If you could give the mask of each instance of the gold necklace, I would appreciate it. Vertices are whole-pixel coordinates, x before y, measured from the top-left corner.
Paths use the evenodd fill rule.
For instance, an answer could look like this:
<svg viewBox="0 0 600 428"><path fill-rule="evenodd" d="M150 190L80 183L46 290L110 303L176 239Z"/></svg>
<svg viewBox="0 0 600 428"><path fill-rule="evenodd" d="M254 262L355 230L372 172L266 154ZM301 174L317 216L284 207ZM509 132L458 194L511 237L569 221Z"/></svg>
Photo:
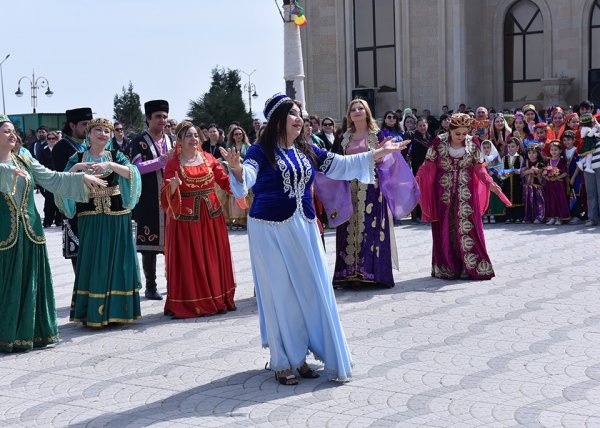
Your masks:
<svg viewBox="0 0 600 428"><path fill-rule="evenodd" d="M198 150L196 150L193 159L187 158L182 152L183 161L184 159L185 163L189 163L192 164L196 162L198 158Z"/></svg>

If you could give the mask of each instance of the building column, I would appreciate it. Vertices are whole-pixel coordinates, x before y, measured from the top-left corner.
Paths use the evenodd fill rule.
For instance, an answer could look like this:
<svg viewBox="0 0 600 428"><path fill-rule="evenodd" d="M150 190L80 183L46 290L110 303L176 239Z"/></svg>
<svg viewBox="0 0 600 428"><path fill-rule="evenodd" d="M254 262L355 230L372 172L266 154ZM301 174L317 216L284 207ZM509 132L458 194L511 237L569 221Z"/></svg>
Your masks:
<svg viewBox="0 0 600 428"><path fill-rule="evenodd" d="M284 0L283 6L284 14L284 76L286 87L286 93L290 98L295 99L301 102L305 111L308 110L305 99L304 82L305 77L302 54L302 47L300 35L300 28L295 24L291 18L290 9L290 0Z"/></svg>

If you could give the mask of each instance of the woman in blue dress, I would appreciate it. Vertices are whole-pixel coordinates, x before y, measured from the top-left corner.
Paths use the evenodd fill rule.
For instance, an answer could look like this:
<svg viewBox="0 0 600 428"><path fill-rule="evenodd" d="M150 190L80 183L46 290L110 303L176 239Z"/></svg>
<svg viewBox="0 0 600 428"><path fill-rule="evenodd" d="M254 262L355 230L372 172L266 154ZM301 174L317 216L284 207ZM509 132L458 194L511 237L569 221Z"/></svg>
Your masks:
<svg viewBox="0 0 600 428"><path fill-rule="evenodd" d="M400 151L407 143L393 143L391 138L384 140L376 150L351 156L339 156L310 144L303 137L303 120L299 103L284 95L278 94L267 100L264 113L267 120L267 125L259 141L249 149L242 164L238 152L220 150L230 169L231 187L236 198L245 197L249 188L253 189L254 199L248 217L248 235L259 316L262 344L270 349L270 366L280 384L293 385L299 383L295 373L304 378L314 378L320 376L305 363L308 352L324 363L325 370L337 381L350 380L352 363L339 317L323 247L316 221L311 192L311 188L316 173L321 172L330 178L340 180L356 179L373 184L375 161L389 153Z"/></svg>

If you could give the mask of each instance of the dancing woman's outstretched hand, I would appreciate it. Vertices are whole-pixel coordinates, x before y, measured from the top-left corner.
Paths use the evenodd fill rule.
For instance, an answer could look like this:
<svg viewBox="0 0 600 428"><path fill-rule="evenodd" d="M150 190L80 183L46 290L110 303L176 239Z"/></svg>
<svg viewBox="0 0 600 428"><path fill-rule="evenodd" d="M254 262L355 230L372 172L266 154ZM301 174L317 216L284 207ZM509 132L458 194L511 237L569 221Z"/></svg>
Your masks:
<svg viewBox="0 0 600 428"><path fill-rule="evenodd" d="M407 147L411 140L405 140L398 142L395 141L395 137L387 137L378 144L374 154L374 159L377 160L384 157L388 154L401 151Z"/></svg>
<svg viewBox="0 0 600 428"><path fill-rule="evenodd" d="M234 148L226 149L219 147L220 152L223 159L225 161L237 180L240 182L243 180L242 175L243 167L242 169L240 153Z"/></svg>

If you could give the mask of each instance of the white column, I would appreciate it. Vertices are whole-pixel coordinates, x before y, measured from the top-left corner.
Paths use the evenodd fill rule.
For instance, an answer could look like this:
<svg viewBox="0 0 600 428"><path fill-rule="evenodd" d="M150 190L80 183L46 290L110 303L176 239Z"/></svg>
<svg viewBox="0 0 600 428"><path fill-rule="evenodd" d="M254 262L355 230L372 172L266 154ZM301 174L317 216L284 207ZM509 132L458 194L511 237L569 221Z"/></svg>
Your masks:
<svg viewBox="0 0 600 428"><path fill-rule="evenodd" d="M286 84L286 95L301 102L305 111L308 110L305 99L304 82L305 77L303 64L302 51L302 47L300 35L300 28L291 19L289 1L285 0L283 6L285 22L284 23L284 77Z"/></svg>

